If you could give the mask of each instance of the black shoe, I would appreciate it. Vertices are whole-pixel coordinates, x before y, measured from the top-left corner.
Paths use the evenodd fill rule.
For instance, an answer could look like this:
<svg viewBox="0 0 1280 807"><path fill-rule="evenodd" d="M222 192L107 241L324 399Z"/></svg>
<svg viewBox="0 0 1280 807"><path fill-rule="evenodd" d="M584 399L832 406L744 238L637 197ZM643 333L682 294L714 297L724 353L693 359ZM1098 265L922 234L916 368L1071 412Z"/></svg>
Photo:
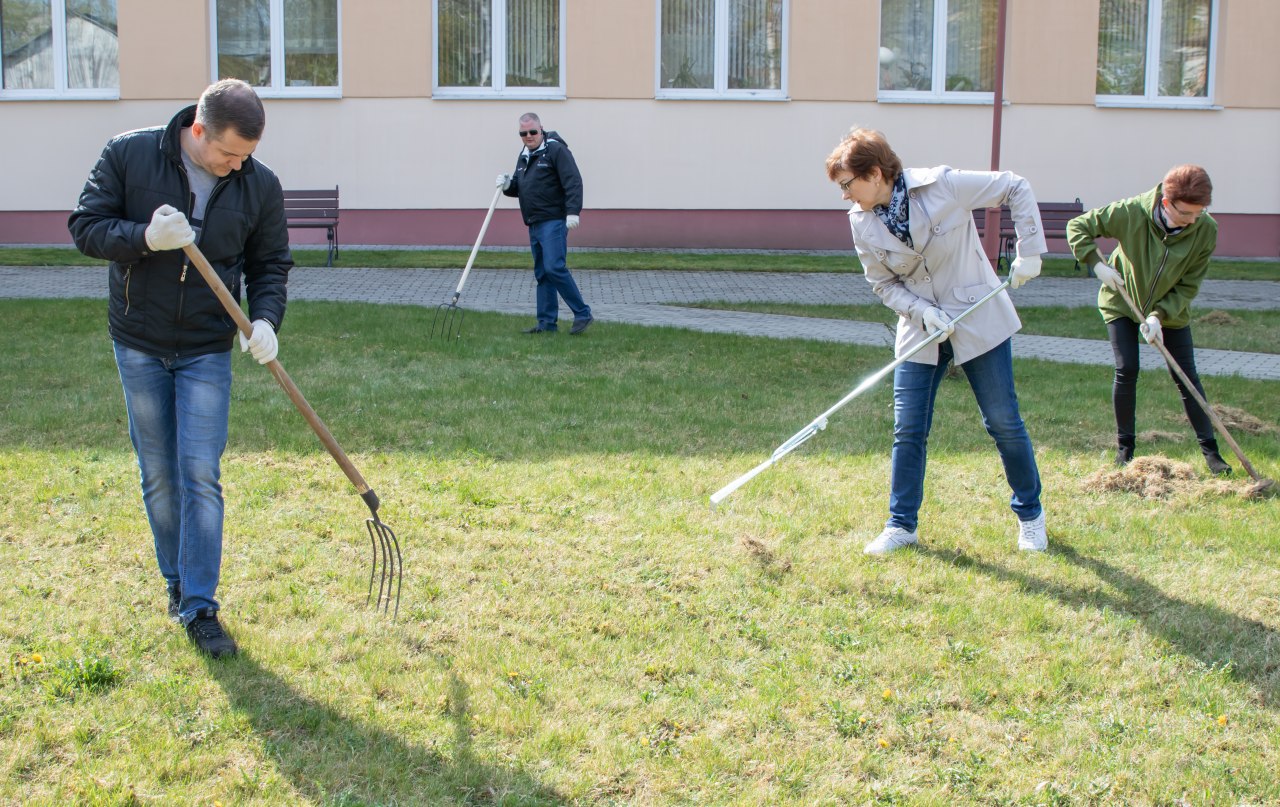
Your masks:
<svg viewBox="0 0 1280 807"><path fill-rule="evenodd" d="M522 333L529 334L533 334L552 333L556 332L557 328L547 328L540 326L534 326L534 327L523 330Z"/></svg>
<svg viewBox="0 0 1280 807"><path fill-rule="evenodd" d="M591 325L594 320L594 317L588 317L584 319L575 319L570 330L570 335L575 335L580 334L586 330Z"/></svg>
<svg viewBox="0 0 1280 807"><path fill-rule="evenodd" d="M175 621L180 621L180 615L181 595L180 588L176 586L172 586L168 588L168 616Z"/></svg>
<svg viewBox="0 0 1280 807"><path fill-rule="evenodd" d="M196 615L186 626L186 631L189 637L201 651L215 659L238 654L238 648L235 642L225 631L218 620L217 611L211 608L199 610Z"/></svg>
<svg viewBox="0 0 1280 807"><path fill-rule="evenodd" d="M1120 446L1117 450L1115 464L1122 467L1127 465L1132 461L1134 454L1134 448L1127 446Z"/></svg>
<svg viewBox="0 0 1280 807"><path fill-rule="evenodd" d="M1232 469L1216 450L1204 454L1206 462L1211 473L1217 476L1226 476L1232 474Z"/></svg>

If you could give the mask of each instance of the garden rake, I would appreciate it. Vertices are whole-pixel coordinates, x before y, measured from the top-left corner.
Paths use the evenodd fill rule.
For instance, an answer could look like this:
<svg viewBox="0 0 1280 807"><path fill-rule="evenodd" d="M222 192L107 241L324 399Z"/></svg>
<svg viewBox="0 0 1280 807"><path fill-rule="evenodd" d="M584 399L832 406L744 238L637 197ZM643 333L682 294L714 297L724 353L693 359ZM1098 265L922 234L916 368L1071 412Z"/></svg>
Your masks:
<svg viewBox="0 0 1280 807"><path fill-rule="evenodd" d="M1251 498L1260 496L1266 493L1275 493L1276 481L1261 476L1245 456L1242 450L1230 434L1222 420L1192 383L1160 339L1150 343L1162 354L1167 365L1178 377L1187 391L1210 419L1215 427L1234 452L1244 468L1254 481L1246 495ZM1134 315L1140 322L1145 320L1144 315L1129 294L1122 282L1116 289Z"/></svg>
<svg viewBox="0 0 1280 807"><path fill-rule="evenodd" d="M441 339L460 339L462 322L465 312L458 305L462 291L502 191L497 187L479 233L452 298L449 303L439 305L434 316L430 336L434 339L438 328Z"/></svg>
<svg viewBox="0 0 1280 807"><path fill-rule="evenodd" d="M398 617L402 572L400 547L394 531L378 517L379 499L294 383L278 360L273 359L266 364L268 368L359 493L371 512L366 524L373 553L367 604L373 603L375 610L389 611L394 597L393 619ZM198 247L192 244L182 248L215 294L246 339L252 335L252 324ZM373 599L373 583L376 577L378 581L377 601Z"/></svg>
<svg viewBox="0 0 1280 807"><path fill-rule="evenodd" d="M827 427L827 418L928 346L937 342L945 331L939 330L906 353L862 382L849 393L782 444L766 460L720 489L710 497L710 505L714 508L740 487ZM1009 286L1010 281L1005 280L950 321L953 325L957 323Z"/></svg>

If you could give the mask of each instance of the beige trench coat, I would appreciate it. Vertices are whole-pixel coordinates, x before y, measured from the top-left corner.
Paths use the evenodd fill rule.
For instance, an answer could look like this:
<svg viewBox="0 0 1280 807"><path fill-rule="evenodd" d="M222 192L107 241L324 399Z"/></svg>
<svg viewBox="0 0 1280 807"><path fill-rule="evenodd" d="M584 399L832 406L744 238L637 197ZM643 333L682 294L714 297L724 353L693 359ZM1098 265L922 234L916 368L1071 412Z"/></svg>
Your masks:
<svg viewBox="0 0 1280 807"><path fill-rule="evenodd" d="M884 303L899 314L894 355L901 356L927 338L922 319L925 310L936 305L954 318L1000 283L983 250L972 215L974 210L1008 204L1017 234L1017 256L1037 256L1047 250L1038 207L1028 180L1012 173L964 171L944 166L927 169L903 169L910 202L909 224L914 250L895 237L875 214L854 204L849 213L854 243L867 280ZM1006 290L959 323L950 339L957 365L984 354L1017 332L1022 325ZM915 354L913 362L937 365L939 349L935 343Z"/></svg>

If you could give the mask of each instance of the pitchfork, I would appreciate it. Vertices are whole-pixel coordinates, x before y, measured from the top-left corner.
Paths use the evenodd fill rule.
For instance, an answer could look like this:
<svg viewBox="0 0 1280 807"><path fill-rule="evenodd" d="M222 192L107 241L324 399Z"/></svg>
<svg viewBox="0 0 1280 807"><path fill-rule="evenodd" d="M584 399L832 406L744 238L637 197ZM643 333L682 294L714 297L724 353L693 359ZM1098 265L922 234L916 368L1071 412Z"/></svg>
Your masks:
<svg viewBox="0 0 1280 807"><path fill-rule="evenodd" d="M462 322L465 312L457 304L477 253L502 192L500 186L495 192L476 241L472 249L451 301L438 306L434 317L430 334L431 338L435 337L438 322L441 338L448 339L460 339Z"/></svg>
<svg viewBox="0 0 1280 807"><path fill-rule="evenodd" d="M268 368L359 493L371 512L371 517L365 520L371 542L373 555L367 603L386 613L390 608L394 591L395 608L392 619L398 617L402 576L401 554L398 541L392 529L378 517L379 499L304 397L277 359L267 362ZM192 244L182 248L215 294L246 339L252 335L252 324L198 247ZM377 601L373 601L373 582L375 578L379 580Z"/></svg>

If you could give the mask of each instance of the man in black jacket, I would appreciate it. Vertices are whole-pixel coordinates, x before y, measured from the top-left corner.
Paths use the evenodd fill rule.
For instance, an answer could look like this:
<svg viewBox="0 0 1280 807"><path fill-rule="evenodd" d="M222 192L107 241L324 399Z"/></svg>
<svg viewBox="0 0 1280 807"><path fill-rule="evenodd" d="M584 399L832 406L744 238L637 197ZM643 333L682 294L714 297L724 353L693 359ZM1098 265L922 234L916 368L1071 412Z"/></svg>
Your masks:
<svg viewBox="0 0 1280 807"><path fill-rule="evenodd" d="M195 242L238 300L243 276L253 327L251 339L240 337L241 347L263 364L274 359L277 349L276 335L285 314L287 277L292 265L280 182L272 171L252 158L265 126L265 110L255 91L245 82L229 79L208 86L197 104L181 110L167 126L129 131L110 140L91 172L68 225L76 245L84 254L109 261L109 328L126 403L130 435L141 472L142 493L159 567L168 587L170 616L182 623L197 647L215 658L235 654L239 648L219 623L216 593L220 571L224 511L219 461L227 442L231 381L231 351L237 328L197 271L191 268L182 247Z"/></svg>
<svg viewBox="0 0 1280 807"><path fill-rule="evenodd" d="M513 175L500 174L495 183L508 197L518 197L524 223L528 226L537 288L537 324L525 333L556 332L559 308L558 297L563 298L575 317L570 334L581 334L593 321L590 307L585 303L574 279L567 267L567 230L578 227L582 205L582 179L572 154L563 140L554 133L545 132L537 115L529 112L520 118L518 133L524 145Z"/></svg>

